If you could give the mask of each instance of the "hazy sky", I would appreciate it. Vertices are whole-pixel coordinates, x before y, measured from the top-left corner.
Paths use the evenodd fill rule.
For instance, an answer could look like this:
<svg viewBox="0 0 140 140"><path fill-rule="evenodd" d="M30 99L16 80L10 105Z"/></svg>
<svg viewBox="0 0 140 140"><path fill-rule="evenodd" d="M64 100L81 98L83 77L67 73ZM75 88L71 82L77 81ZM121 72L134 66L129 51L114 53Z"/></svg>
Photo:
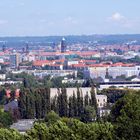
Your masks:
<svg viewBox="0 0 140 140"><path fill-rule="evenodd" d="M115 34L136 33L140 33L140 0L0 0L0 36L26 36L33 35L31 36L50 35L63 35L96 34Z"/></svg>

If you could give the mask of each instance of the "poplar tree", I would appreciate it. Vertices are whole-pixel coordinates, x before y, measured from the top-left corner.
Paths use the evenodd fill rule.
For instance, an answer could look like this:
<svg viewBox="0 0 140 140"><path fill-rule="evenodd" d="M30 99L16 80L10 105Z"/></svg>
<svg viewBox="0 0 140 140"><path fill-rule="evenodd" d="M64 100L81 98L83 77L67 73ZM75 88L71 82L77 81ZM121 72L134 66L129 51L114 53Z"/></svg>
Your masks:
<svg viewBox="0 0 140 140"><path fill-rule="evenodd" d="M75 113L74 115L74 106L73 97L69 97L69 117L74 117Z"/></svg>
<svg viewBox="0 0 140 140"><path fill-rule="evenodd" d="M46 113L49 113L51 110L51 103L50 99L51 101L50 96L50 88L45 88L45 99L46 103L45 101L46 105Z"/></svg>
<svg viewBox="0 0 140 140"><path fill-rule="evenodd" d="M80 117L83 111L83 97L81 95L79 88L77 88L77 105L78 113L78 117Z"/></svg>
<svg viewBox="0 0 140 140"><path fill-rule="evenodd" d="M94 85L91 89L91 99L90 106L94 107L96 111L96 115L98 111L97 108L97 102L96 97L95 88Z"/></svg>
<svg viewBox="0 0 140 140"><path fill-rule="evenodd" d="M85 96L84 101L84 105L85 107L89 105L89 99L88 92Z"/></svg>
<svg viewBox="0 0 140 140"><path fill-rule="evenodd" d="M77 100L75 93L73 91L73 95L72 100L73 106L74 116L77 117L78 113Z"/></svg>

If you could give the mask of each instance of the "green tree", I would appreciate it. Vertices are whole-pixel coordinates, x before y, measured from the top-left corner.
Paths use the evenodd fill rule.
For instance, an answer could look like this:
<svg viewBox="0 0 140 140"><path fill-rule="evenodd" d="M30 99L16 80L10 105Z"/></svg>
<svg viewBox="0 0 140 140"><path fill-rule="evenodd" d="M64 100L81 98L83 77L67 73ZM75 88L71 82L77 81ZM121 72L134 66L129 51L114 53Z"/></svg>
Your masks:
<svg viewBox="0 0 140 140"><path fill-rule="evenodd" d="M13 118L11 113L9 112L5 112L1 110L0 111L0 123L2 127L10 127L8 126L12 125L13 121L14 123L14 118Z"/></svg>
<svg viewBox="0 0 140 140"><path fill-rule="evenodd" d="M116 137L121 138L119 139L124 139L133 140L140 139L140 96L138 91L138 94L132 92L127 94L116 102L116 103L113 107L111 111L111 115L110 116L111 120L114 124L115 125Z"/></svg>
<svg viewBox="0 0 140 140"><path fill-rule="evenodd" d="M25 118L26 116L26 96L24 88L23 90L22 88L20 92L19 103L19 109L21 117L21 118Z"/></svg>
<svg viewBox="0 0 140 140"><path fill-rule="evenodd" d="M51 110L52 110L57 113L59 114L58 102L57 99L58 99L56 95L51 99Z"/></svg>
<svg viewBox="0 0 140 140"><path fill-rule="evenodd" d="M27 131L27 135L26 135L23 137L27 140L50 140L49 135L49 130L45 123L37 123L37 121L34 125L34 126L31 130Z"/></svg>
<svg viewBox="0 0 140 140"><path fill-rule="evenodd" d="M89 105L89 98L88 93L87 93L84 99L84 105L87 106Z"/></svg>
<svg viewBox="0 0 140 140"><path fill-rule="evenodd" d="M105 123L92 123L88 124L89 129L88 130L87 135L89 136L89 140L95 139L96 140L114 140L114 128L112 124L107 122Z"/></svg>
<svg viewBox="0 0 140 140"><path fill-rule="evenodd" d="M10 129L5 129L1 128L0 131L0 140L24 140L23 134L22 136L19 132L18 132L14 130Z"/></svg>
<svg viewBox="0 0 140 140"><path fill-rule="evenodd" d="M62 118L62 116L67 116L68 106L67 98L66 89L64 88L62 88L60 92L60 89L58 89L58 97L57 101L59 109L59 114Z"/></svg>
<svg viewBox="0 0 140 140"><path fill-rule="evenodd" d="M82 115L81 114L81 119L82 121L88 123L86 122L91 122L95 121L96 117L96 112L94 108L95 107L87 106L85 108L84 106L84 111Z"/></svg>
<svg viewBox="0 0 140 140"><path fill-rule="evenodd" d="M48 125L53 124L59 120L60 120L60 119L59 115L54 112L55 111L50 111L45 117L45 123L46 121Z"/></svg>
<svg viewBox="0 0 140 140"><path fill-rule="evenodd" d="M95 87L92 87L91 92L91 99L90 106L94 107L96 112L96 116L98 112L97 111L97 102L96 98Z"/></svg>
<svg viewBox="0 0 140 140"><path fill-rule="evenodd" d="M72 101L73 105L74 109L73 107L74 112L74 116L77 117L78 113L77 100L75 93L73 93Z"/></svg>
<svg viewBox="0 0 140 140"><path fill-rule="evenodd" d="M128 90L124 89L118 89L111 88L107 89L104 89L100 92L105 95L106 95L109 103L114 103L119 99L123 97L123 96L129 92Z"/></svg>
<svg viewBox="0 0 140 140"><path fill-rule="evenodd" d="M84 107L84 103L83 105L84 101L83 103L83 97L80 95L83 93L80 93L80 89L78 87L77 90L77 111L78 115L77 113L78 117L81 117L81 113L82 115L84 108L83 110Z"/></svg>
<svg viewBox="0 0 140 140"><path fill-rule="evenodd" d="M73 140L74 138L74 136L72 130L66 125L67 124L61 121L57 121L55 124L51 125L50 124L49 130L50 136L52 140Z"/></svg>
<svg viewBox="0 0 140 140"><path fill-rule="evenodd" d="M6 96L6 92L4 88L3 88L1 89L0 90L0 103L2 106L5 102L9 102L6 100L5 94Z"/></svg>
<svg viewBox="0 0 140 140"><path fill-rule="evenodd" d="M69 117L74 117L74 109L75 107L73 101L73 97L69 97Z"/></svg>

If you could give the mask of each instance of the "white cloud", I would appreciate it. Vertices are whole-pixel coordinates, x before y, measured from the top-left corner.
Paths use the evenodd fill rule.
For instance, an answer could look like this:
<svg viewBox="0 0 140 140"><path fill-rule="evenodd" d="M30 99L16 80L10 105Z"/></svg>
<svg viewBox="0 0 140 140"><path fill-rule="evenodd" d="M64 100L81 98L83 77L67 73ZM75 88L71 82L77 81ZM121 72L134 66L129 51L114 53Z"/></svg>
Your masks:
<svg viewBox="0 0 140 140"><path fill-rule="evenodd" d="M118 21L116 22L121 21L122 21L126 20L126 18L118 12L114 13L111 17L108 18L113 21Z"/></svg>
<svg viewBox="0 0 140 140"><path fill-rule="evenodd" d="M65 17L64 22L67 24L78 24L78 21L74 18L70 16L66 18Z"/></svg>
<svg viewBox="0 0 140 140"><path fill-rule="evenodd" d="M116 12L113 14L112 15L112 16L108 18L107 18L110 23L111 21L111 25L112 24L119 27L128 28L132 28L133 27L135 23L134 24L134 19L129 19L121 14L122 13Z"/></svg>

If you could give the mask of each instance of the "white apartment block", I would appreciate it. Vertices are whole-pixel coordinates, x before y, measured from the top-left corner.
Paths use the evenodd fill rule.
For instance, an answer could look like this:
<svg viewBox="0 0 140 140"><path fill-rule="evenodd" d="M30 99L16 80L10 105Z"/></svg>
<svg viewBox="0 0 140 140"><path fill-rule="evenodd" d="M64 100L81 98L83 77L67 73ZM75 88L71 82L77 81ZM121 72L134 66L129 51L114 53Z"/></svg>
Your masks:
<svg viewBox="0 0 140 140"><path fill-rule="evenodd" d="M92 78L96 78L100 77L104 79L105 79L105 76L108 71L109 76L112 76L114 79L118 76L125 75L126 77L130 77L135 75L138 76L140 75L140 66L136 66L128 67L116 66L118 67L95 67L87 68L89 69L85 71L85 75L88 77Z"/></svg>
<svg viewBox="0 0 140 140"><path fill-rule="evenodd" d="M91 68L87 68L89 69L84 71L85 76L89 78L89 77L92 78L96 78L100 77L104 79L105 79L105 78L107 67L89 67Z"/></svg>
<svg viewBox="0 0 140 140"><path fill-rule="evenodd" d="M135 66L131 67L112 67L108 68L108 74L114 78L116 78L118 76L125 75L126 77L135 76L133 75L139 76L140 72L140 66Z"/></svg>

